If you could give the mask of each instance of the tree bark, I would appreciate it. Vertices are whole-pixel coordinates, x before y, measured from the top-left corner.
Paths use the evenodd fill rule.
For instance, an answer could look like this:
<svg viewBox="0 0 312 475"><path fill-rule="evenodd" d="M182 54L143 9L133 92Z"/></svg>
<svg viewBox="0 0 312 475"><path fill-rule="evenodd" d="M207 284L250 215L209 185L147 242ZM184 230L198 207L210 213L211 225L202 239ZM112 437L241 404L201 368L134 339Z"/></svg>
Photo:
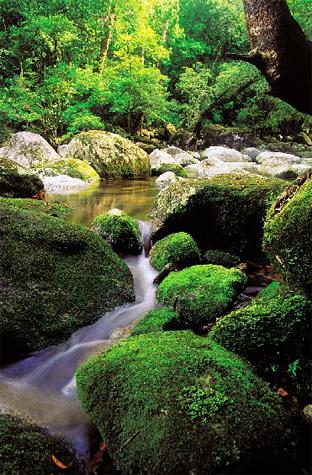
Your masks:
<svg viewBox="0 0 312 475"><path fill-rule="evenodd" d="M246 61L255 65L265 77L271 87L271 94L287 102L301 112L312 114L312 44L305 35L300 26L292 16L285 0L244 0L245 13L252 50L248 55L229 55L230 58Z"/></svg>
<svg viewBox="0 0 312 475"><path fill-rule="evenodd" d="M98 63L98 72L103 73L105 65L106 59L107 58L111 40L115 19L117 3L117 0L111 2L109 12L107 17L103 18L103 36L101 42L100 49L100 53Z"/></svg>

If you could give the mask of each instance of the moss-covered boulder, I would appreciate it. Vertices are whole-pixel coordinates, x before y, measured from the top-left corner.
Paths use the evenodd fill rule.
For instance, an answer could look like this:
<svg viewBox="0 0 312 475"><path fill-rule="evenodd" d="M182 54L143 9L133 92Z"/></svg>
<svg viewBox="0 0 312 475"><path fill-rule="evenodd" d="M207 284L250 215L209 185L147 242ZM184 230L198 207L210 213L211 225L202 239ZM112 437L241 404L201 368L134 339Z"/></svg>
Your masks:
<svg viewBox="0 0 312 475"><path fill-rule="evenodd" d="M163 307L151 311L142 318L133 328L131 334L133 336L146 333L164 331L169 331L178 330L183 328L183 324L177 312L165 307Z"/></svg>
<svg viewBox="0 0 312 475"><path fill-rule="evenodd" d="M182 166L178 163L166 163L161 165L158 169L154 169L151 173L155 176L159 176L168 171L175 173L177 176L182 177L187 177L187 174Z"/></svg>
<svg viewBox="0 0 312 475"><path fill-rule="evenodd" d="M92 323L105 312L133 299L133 279L127 266L112 250L110 246L94 232L79 225L70 224L63 220L38 211L34 212L28 209L21 209L1 201L0 206L1 247L0 260L0 327L2 352L33 351L55 344L67 339L71 333L81 327Z"/></svg>
<svg viewBox="0 0 312 475"><path fill-rule="evenodd" d="M264 242L264 248L271 261L278 270L292 286L303 289L312 297L312 235L311 231L312 227L312 180L310 179L311 173L307 173L303 178L299 179L295 182L281 195L269 212L265 223Z"/></svg>
<svg viewBox="0 0 312 475"><path fill-rule="evenodd" d="M46 214L50 216L58 217L63 219L67 219L71 213L71 209L65 203L61 203L54 201L48 201L31 199L23 198L0 198L0 208L7 206L13 207L18 210L23 210L21 209L30 210L36 212L41 212Z"/></svg>
<svg viewBox="0 0 312 475"><path fill-rule="evenodd" d="M211 249L211 250L206 251L203 257L204 264L208 264L221 265L225 267L229 268L237 266L240 262L240 261L239 257L230 254L222 251L218 250Z"/></svg>
<svg viewBox="0 0 312 475"><path fill-rule="evenodd" d="M277 283L273 283L266 288L251 304L244 308L235 311L219 319L209 335L218 342L228 349L249 359L257 369L261 375L299 397L307 401L312 397L311 384L311 366L310 357L312 304L305 296L291 291L288 287L284 287Z"/></svg>
<svg viewBox="0 0 312 475"><path fill-rule="evenodd" d="M235 298L243 287L247 279L245 275L237 269L227 269L221 266L211 265L198 265L176 272L172 272L163 281L160 285L157 291L157 301L177 311L181 317L182 321L194 327L205 325L211 322L228 311Z"/></svg>
<svg viewBox="0 0 312 475"><path fill-rule="evenodd" d="M149 474L153 475L229 473L239 472L243 466L250 465L253 457L265 460L265 455L272 462L270 455L279 448L288 427L287 415L282 408L279 396L270 391L266 383L256 377L246 363L211 340L197 336L188 331L174 331L147 334L129 338L105 353L90 359L79 368L76 375L78 395L83 407L99 429L118 468L125 474Z"/></svg>
<svg viewBox="0 0 312 475"><path fill-rule="evenodd" d="M137 221L124 212L118 209L113 209L105 214L100 215L95 218L92 223L92 229L103 238L111 245L115 252L120 253L129 253L138 254L142 247L139 226Z"/></svg>
<svg viewBox="0 0 312 475"><path fill-rule="evenodd" d="M69 475L75 475L83 473L81 464L75 458L74 454L65 441L56 436L49 435L47 431L30 420L3 411L0 415L0 473L4 475L48 475L66 473ZM58 467L53 461L52 456L56 457L66 468L66 470Z"/></svg>
<svg viewBox="0 0 312 475"><path fill-rule="evenodd" d="M0 196L7 197L14 197L29 198L38 194L44 190L44 185L39 176L32 174L22 166L9 159L4 157L0 157Z"/></svg>
<svg viewBox="0 0 312 475"><path fill-rule="evenodd" d="M152 248L150 254L150 261L152 265L156 270L161 271L167 264L171 264L175 267L180 269L199 263L201 258L199 249L192 236L184 232L178 232L170 235L155 243Z"/></svg>
<svg viewBox="0 0 312 475"><path fill-rule="evenodd" d="M54 177L60 175L64 175L79 179L86 182L93 183L99 181L100 178L97 172L89 164L84 161L76 159L64 159L53 162L45 162L37 164L34 167L40 175Z"/></svg>
<svg viewBox="0 0 312 475"><path fill-rule="evenodd" d="M65 154L65 159L77 159L85 161L94 168L101 178L126 178L130 179L150 176L151 172L149 156L140 148L130 141L118 135L112 133L100 131L91 131L78 134L69 144Z"/></svg>
<svg viewBox="0 0 312 475"><path fill-rule="evenodd" d="M203 250L218 249L246 258L255 257L261 252L261 242L263 234L263 224L267 211L271 204L284 187L286 182L251 176L241 177L235 175L223 175L212 179L190 180L185 180L169 186L158 194L152 213L153 237L156 241L173 232L184 231L190 233Z"/></svg>

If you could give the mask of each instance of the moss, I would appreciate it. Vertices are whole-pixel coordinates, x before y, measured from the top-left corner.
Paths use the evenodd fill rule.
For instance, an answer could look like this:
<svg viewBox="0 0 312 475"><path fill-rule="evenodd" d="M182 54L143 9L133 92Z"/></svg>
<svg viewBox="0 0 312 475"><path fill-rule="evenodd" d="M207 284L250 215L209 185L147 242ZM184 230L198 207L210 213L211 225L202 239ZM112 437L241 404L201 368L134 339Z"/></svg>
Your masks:
<svg viewBox="0 0 312 475"><path fill-rule="evenodd" d="M159 241L152 247L150 255L150 261L153 267L159 271L160 271L164 268L166 264L172 264L178 268L183 268L200 262L200 251L194 239L188 234L184 232L180 232L178 233L172 234Z"/></svg>
<svg viewBox="0 0 312 475"><path fill-rule="evenodd" d="M163 281L160 285L157 292L157 298L158 302L173 308L180 314L182 321L189 324L194 327L208 324L217 317L225 313L247 280L245 275L237 269L227 269L221 266L209 265L197 265L178 272L172 272Z"/></svg>
<svg viewBox="0 0 312 475"><path fill-rule="evenodd" d="M150 161L147 153L130 141L118 135L112 133L100 131L91 131L78 134L70 143L67 149L65 157L67 159L73 158L82 160L88 163L94 168L101 178L109 179L110 178L128 178L130 179L150 176L151 172Z"/></svg>
<svg viewBox="0 0 312 475"><path fill-rule="evenodd" d="M92 323L105 312L133 299L133 279L127 266L112 250L109 245L92 231L78 225L70 224L61 219L27 209L20 209L7 205L2 200L0 204L1 242L0 267L0 327L2 338L2 350L4 354L10 351L34 351L55 344L67 339L71 333L81 327Z"/></svg>
<svg viewBox="0 0 312 475"><path fill-rule="evenodd" d="M297 288L301 288L312 297L312 275L311 271L312 263L312 235L311 231L312 221L312 180L306 180L302 186L291 185L290 191L285 193L286 199L284 203L277 207L275 206L270 209L265 225L264 240L264 248L269 258L276 268L293 287Z"/></svg>
<svg viewBox="0 0 312 475"><path fill-rule="evenodd" d="M206 251L206 252L203 257L203 259L206 264L210 264L219 265L229 268L237 266L240 262L240 260L238 257L222 251L216 250L212 250L213 249Z"/></svg>
<svg viewBox="0 0 312 475"><path fill-rule="evenodd" d="M12 207L16 209L23 209L42 212L48 215L65 219L69 217L71 210L65 203L61 203L54 201L47 201L31 199L23 198L0 198L0 207L4 206L8 206Z"/></svg>
<svg viewBox="0 0 312 475"><path fill-rule="evenodd" d="M21 166L14 162L6 158L0 156L0 196L7 197L16 197L27 198L34 196L43 191L44 187L43 183L37 175L31 174Z"/></svg>
<svg viewBox="0 0 312 475"><path fill-rule="evenodd" d="M97 216L92 223L92 229L103 238L111 245L115 252L120 253L131 253L136 254L140 252L142 246L138 222L127 214L127 213L117 209L112 209L108 213Z"/></svg>
<svg viewBox="0 0 312 475"><path fill-rule="evenodd" d="M240 470L243 465L251 465L251 457L265 457L266 449L270 452L277 449L283 438L288 424L288 420L277 395L271 392L266 384L252 373L250 366L209 339L196 336L188 331L173 331L147 334L129 338L117 346L89 360L80 367L76 375L78 395L83 407L99 429L111 455L122 473L164 475L195 473L232 473Z"/></svg>
<svg viewBox="0 0 312 475"><path fill-rule="evenodd" d="M53 455L66 465L72 464L66 471L67 474L72 475L83 474L82 469L68 445L59 437L50 435L41 427L29 420L18 416L6 413L0 413L0 472L4 475L48 475L65 473L65 471L58 468L53 462L51 456Z"/></svg>
<svg viewBox="0 0 312 475"><path fill-rule="evenodd" d="M185 178L187 177L187 174L183 167L179 164L170 163L166 164L162 164L159 169L153 171L153 175L158 176L159 176L164 173L170 171L176 174L177 176Z"/></svg>
<svg viewBox="0 0 312 475"><path fill-rule="evenodd" d="M202 249L217 249L237 255L241 258L258 258L261 254L261 242L263 234L263 224L268 208L286 184L282 181L250 176L244 177L233 175L223 175L212 179L190 180L184 180L183 183L178 182L167 187L158 194L152 211L153 239L158 240L171 233L182 231L190 233Z"/></svg>
<svg viewBox="0 0 312 475"><path fill-rule="evenodd" d="M97 172L87 163L81 160L75 159L65 159L52 162L45 162L34 165L35 169L40 173L42 173L46 176L56 176L60 174L67 175L71 177L80 179L92 183L98 181L100 178Z"/></svg>
<svg viewBox="0 0 312 475"><path fill-rule="evenodd" d="M293 292L288 288L273 283L254 300L249 306L231 313L221 318L212 329L210 336L225 347L250 360L262 376L284 388L304 400L312 396L310 376L311 366L309 361L311 340L311 322L312 304L304 295Z"/></svg>
<svg viewBox="0 0 312 475"><path fill-rule="evenodd" d="M182 329L183 325L178 314L174 311L165 307L153 310L147 314L136 324L132 330L131 335L136 335L153 332L166 331L170 331L175 330Z"/></svg>

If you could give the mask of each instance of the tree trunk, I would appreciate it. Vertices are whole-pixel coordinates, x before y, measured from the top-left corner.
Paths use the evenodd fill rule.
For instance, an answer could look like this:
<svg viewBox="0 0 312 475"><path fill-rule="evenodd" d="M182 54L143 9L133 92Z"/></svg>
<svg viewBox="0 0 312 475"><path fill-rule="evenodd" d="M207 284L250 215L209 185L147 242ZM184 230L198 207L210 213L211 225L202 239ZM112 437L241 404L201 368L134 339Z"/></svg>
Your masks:
<svg viewBox="0 0 312 475"><path fill-rule="evenodd" d="M100 49L100 53L98 63L98 72L103 73L105 65L106 59L107 58L110 44L114 25L116 12L117 1L113 1L110 6L110 10L107 16L103 20L103 36L101 42Z"/></svg>
<svg viewBox="0 0 312 475"><path fill-rule="evenodd" d="M287 102L301 112L312 114L312 43L308 40L300 26L292 16L285 0L244 0L244 5L247 24L252 50L248 55L233 54L227 55L233 59L248 61L256 66L266 78L271 88L271 94Z"/></svg>

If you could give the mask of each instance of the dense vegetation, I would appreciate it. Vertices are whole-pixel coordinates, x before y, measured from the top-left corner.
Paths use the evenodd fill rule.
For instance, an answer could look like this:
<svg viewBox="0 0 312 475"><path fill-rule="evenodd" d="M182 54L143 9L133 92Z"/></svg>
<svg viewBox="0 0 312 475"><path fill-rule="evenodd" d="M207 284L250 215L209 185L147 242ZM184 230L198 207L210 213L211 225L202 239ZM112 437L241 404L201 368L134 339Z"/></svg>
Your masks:
<svg viewBox="0 0 312 475"><path fill-rule="evenodd" d="M120 130L120 127L133 134L147 127L176 126L193 129L204 112L205 124L215 123L251 129L267 134L278 133L295 135L311 128L311 120L288 105L266 94L268 88L265 81L253 66L240 62L228 62L226 56L230 52L244 52L249 50L242 1L208 0L85 0L0 0L0 82L2 86L0 94L0 120L1 124L0 143L13 131L25 129L40 132L53 143L66 139L76 132L91 129ZM308 0L288 0L292 12L309 37L312 33L311 4Z"/></svg>

